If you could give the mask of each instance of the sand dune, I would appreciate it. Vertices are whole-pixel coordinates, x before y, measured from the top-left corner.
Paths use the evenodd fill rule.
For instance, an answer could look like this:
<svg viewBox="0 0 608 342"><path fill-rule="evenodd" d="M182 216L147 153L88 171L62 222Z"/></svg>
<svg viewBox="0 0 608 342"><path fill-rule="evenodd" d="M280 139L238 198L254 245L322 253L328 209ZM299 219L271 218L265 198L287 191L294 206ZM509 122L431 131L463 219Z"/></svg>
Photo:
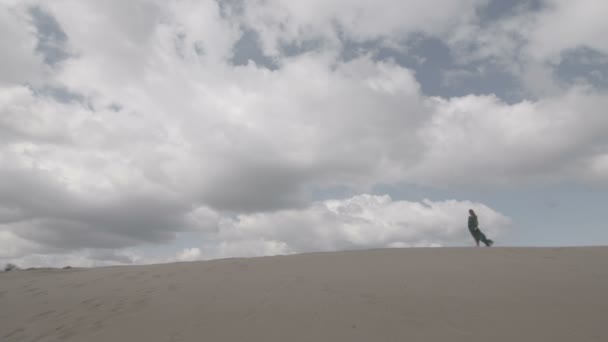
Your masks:
<svg viewBox="0 0 608 342"><path fill-rule="evenodd" d="M398 249L329 253L142 266L113 267L90 269L14 271L0 274L0 342L32 341L146 341L470 341L608 341L608 248L466 248Z"/></svg>

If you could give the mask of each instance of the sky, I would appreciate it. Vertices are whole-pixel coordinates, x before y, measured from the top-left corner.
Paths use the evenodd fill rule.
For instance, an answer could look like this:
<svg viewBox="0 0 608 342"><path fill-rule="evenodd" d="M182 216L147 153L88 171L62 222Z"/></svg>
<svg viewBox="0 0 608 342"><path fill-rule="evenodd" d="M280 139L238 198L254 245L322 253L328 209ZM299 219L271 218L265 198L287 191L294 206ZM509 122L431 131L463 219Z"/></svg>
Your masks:
<svg viewBox="0 0 608 342"><path fill-rule="evenodd" d="M481 229L500 246L575 246L608 244L605 210L608 202L608 61L608 2L593 0L322 0L298 1L276 0L54 0L0 0L0 263L14 263L22 267L103 266L117 264L139 264L372 248L474 246L467 228L468 208L477 211Z"/></svg>

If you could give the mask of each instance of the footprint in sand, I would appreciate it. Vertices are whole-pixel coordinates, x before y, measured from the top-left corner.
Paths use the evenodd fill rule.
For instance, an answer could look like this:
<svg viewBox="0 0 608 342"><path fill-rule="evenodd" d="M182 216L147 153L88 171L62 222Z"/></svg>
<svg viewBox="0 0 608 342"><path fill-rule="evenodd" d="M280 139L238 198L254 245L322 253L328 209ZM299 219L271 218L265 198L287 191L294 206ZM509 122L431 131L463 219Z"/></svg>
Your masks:
<svg viewBox="0 0 608 342"><path fill-rule="evenodd" d="M14 338L16 340L20 340L25 338L25 329L21 327L16 329L15 329L10 332L7 334L3 335L3 338L8 339L10 338Z"/></svg>
<svg viewBox="0 0 608 342"><path fill-rule="evenodd" d="M30 319L34 321L43 319L50 315L54 314L57 311L53 310L48 310L50 311L44 311L46 312L39 313L33 316L33 317Z"/></svg>

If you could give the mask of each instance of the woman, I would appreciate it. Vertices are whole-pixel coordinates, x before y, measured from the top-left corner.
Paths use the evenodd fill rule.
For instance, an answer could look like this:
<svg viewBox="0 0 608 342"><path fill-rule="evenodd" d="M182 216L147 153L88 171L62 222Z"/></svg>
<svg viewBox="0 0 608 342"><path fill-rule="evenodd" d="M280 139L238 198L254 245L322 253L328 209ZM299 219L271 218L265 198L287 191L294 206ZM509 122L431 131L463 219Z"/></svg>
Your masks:
<svg viewBox="0 0 608 342"><path fill-rule="evenodd" d="M469 211L468 226L469 230L475 241L477 246L479 246L479 242L481 241L488 247L492 246L494 242L490 239L487 239L484 233L479 229L478 224L478 220L476 214L471 208Z"/></svg>

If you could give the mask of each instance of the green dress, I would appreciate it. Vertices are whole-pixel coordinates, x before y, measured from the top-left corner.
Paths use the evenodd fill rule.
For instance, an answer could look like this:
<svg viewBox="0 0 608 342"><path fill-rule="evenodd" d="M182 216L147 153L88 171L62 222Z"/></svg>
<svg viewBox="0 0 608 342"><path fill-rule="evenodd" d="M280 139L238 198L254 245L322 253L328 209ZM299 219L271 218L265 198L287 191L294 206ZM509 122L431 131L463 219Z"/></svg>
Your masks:
<svg viewBox="0 0 608 342"><path fill-rule="evenodd" d="M478 220L476 216L472 215L470 215L468 219L468 227L471 234L475 240L477 244L481 241L482 242L488 247L492 245L493 241L487 238L483 232L479 229L478 224Z"/></svg>

